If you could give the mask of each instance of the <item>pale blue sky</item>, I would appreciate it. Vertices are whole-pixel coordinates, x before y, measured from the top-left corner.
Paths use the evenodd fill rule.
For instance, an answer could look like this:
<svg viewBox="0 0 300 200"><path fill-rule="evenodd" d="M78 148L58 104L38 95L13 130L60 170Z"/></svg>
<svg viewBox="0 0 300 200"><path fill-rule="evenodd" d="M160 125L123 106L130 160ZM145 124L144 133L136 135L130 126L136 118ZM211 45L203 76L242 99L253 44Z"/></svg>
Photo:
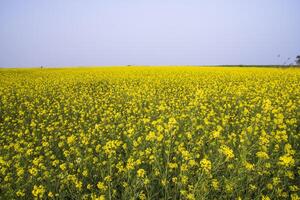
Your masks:
<svg viewBox="0 0 300 200"><path fill-rule="evenodd" d="M282 64L289 56L293 62L296 56L300 53L300 0L294 0L164 0L25 0L0 0L0 67L47 66L111 65L208 65L231 64Z"/></svg>

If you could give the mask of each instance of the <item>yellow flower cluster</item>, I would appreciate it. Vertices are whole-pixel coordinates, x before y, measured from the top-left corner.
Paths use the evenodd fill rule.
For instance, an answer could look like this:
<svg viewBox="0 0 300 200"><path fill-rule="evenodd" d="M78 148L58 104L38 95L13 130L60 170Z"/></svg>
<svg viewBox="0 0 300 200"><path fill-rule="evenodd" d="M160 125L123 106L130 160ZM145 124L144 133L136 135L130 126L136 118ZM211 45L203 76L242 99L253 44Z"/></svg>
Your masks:
<svg viewBox="0 0 300 200"><path fill-rule="evenodd" d="M205 158L201 160L200 163L201 168L202 167L204 171L209 172L211 171L211 163L207 158L206 160Z"/></svg>
<svg viewBox="0 0 300 200"><path fill-rule="evenodd" d="M137 170L137 176L141 178L143 178L145 175L145 170L144 169L141 169Z"/></svg>
<svg viewBox="0 0 300 200"><path fill-rule="evenodd" d="M300 155L299 145L300 141L299 123L300 117L300 69L218 67L104 67L99 68L35 69L0 69L0 199L143 199L299 199Z"/></svg>
<svg viewBox="0 0 300 200"><path fill-rule="evenodd" d="M225 155L227 160L234 158L234 154L232 149L225 145L222 145L219 150L221 153Z"/></svg>
<svg viewBox="0 0 300 200"><path fill-rule="evenodd" d="M33 196L36 197L43 198L44 192L45 194L45 189L42 185L38 186L34 185L32 192Z"/></svg>

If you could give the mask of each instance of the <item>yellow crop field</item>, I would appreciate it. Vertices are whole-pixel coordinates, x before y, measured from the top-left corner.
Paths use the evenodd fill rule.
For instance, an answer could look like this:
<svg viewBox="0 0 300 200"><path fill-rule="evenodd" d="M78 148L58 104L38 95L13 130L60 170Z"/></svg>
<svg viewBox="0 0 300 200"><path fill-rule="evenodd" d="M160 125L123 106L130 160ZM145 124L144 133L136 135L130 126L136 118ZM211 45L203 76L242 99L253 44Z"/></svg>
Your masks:
<svg viewBox="0 0 300 200"><path fill-rule="evenodd" d="M0 199L185 199L190 200L197 199L294 199L300 199L300 69L212 67L104 67L99 68L29 69L0 69Z"/></svg>

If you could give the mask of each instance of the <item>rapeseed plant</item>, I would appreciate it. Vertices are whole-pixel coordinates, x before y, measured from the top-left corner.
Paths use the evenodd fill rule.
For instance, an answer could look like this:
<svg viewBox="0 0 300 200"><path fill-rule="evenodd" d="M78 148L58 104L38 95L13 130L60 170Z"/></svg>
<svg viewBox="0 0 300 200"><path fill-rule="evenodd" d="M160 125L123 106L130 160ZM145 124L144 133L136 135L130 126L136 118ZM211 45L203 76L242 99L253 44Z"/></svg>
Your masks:
<svg viewBox="0 0 300 200"><path fill-rule="evenodd" d="M300 141L299 123L300 115L300 69L188 67L168 67L156 68L135 67L117 68L39 69L0 69L0 199L192 199L299 199L300 155L299 147Z"/></svg>

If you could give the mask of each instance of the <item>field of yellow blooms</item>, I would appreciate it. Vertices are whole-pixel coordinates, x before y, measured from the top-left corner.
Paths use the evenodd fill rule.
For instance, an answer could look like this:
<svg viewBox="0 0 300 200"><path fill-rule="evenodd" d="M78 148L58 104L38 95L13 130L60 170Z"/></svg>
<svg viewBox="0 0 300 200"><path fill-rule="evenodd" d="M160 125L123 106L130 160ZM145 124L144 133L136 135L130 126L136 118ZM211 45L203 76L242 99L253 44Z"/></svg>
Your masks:
<svg viewBox="0 0 300 200"><path fill-rule="evenodd" d="M300 199L300 69L216 67L104 67L99 68L31 69L0 69L0 199L165 199L264 199Z"/></svg>

